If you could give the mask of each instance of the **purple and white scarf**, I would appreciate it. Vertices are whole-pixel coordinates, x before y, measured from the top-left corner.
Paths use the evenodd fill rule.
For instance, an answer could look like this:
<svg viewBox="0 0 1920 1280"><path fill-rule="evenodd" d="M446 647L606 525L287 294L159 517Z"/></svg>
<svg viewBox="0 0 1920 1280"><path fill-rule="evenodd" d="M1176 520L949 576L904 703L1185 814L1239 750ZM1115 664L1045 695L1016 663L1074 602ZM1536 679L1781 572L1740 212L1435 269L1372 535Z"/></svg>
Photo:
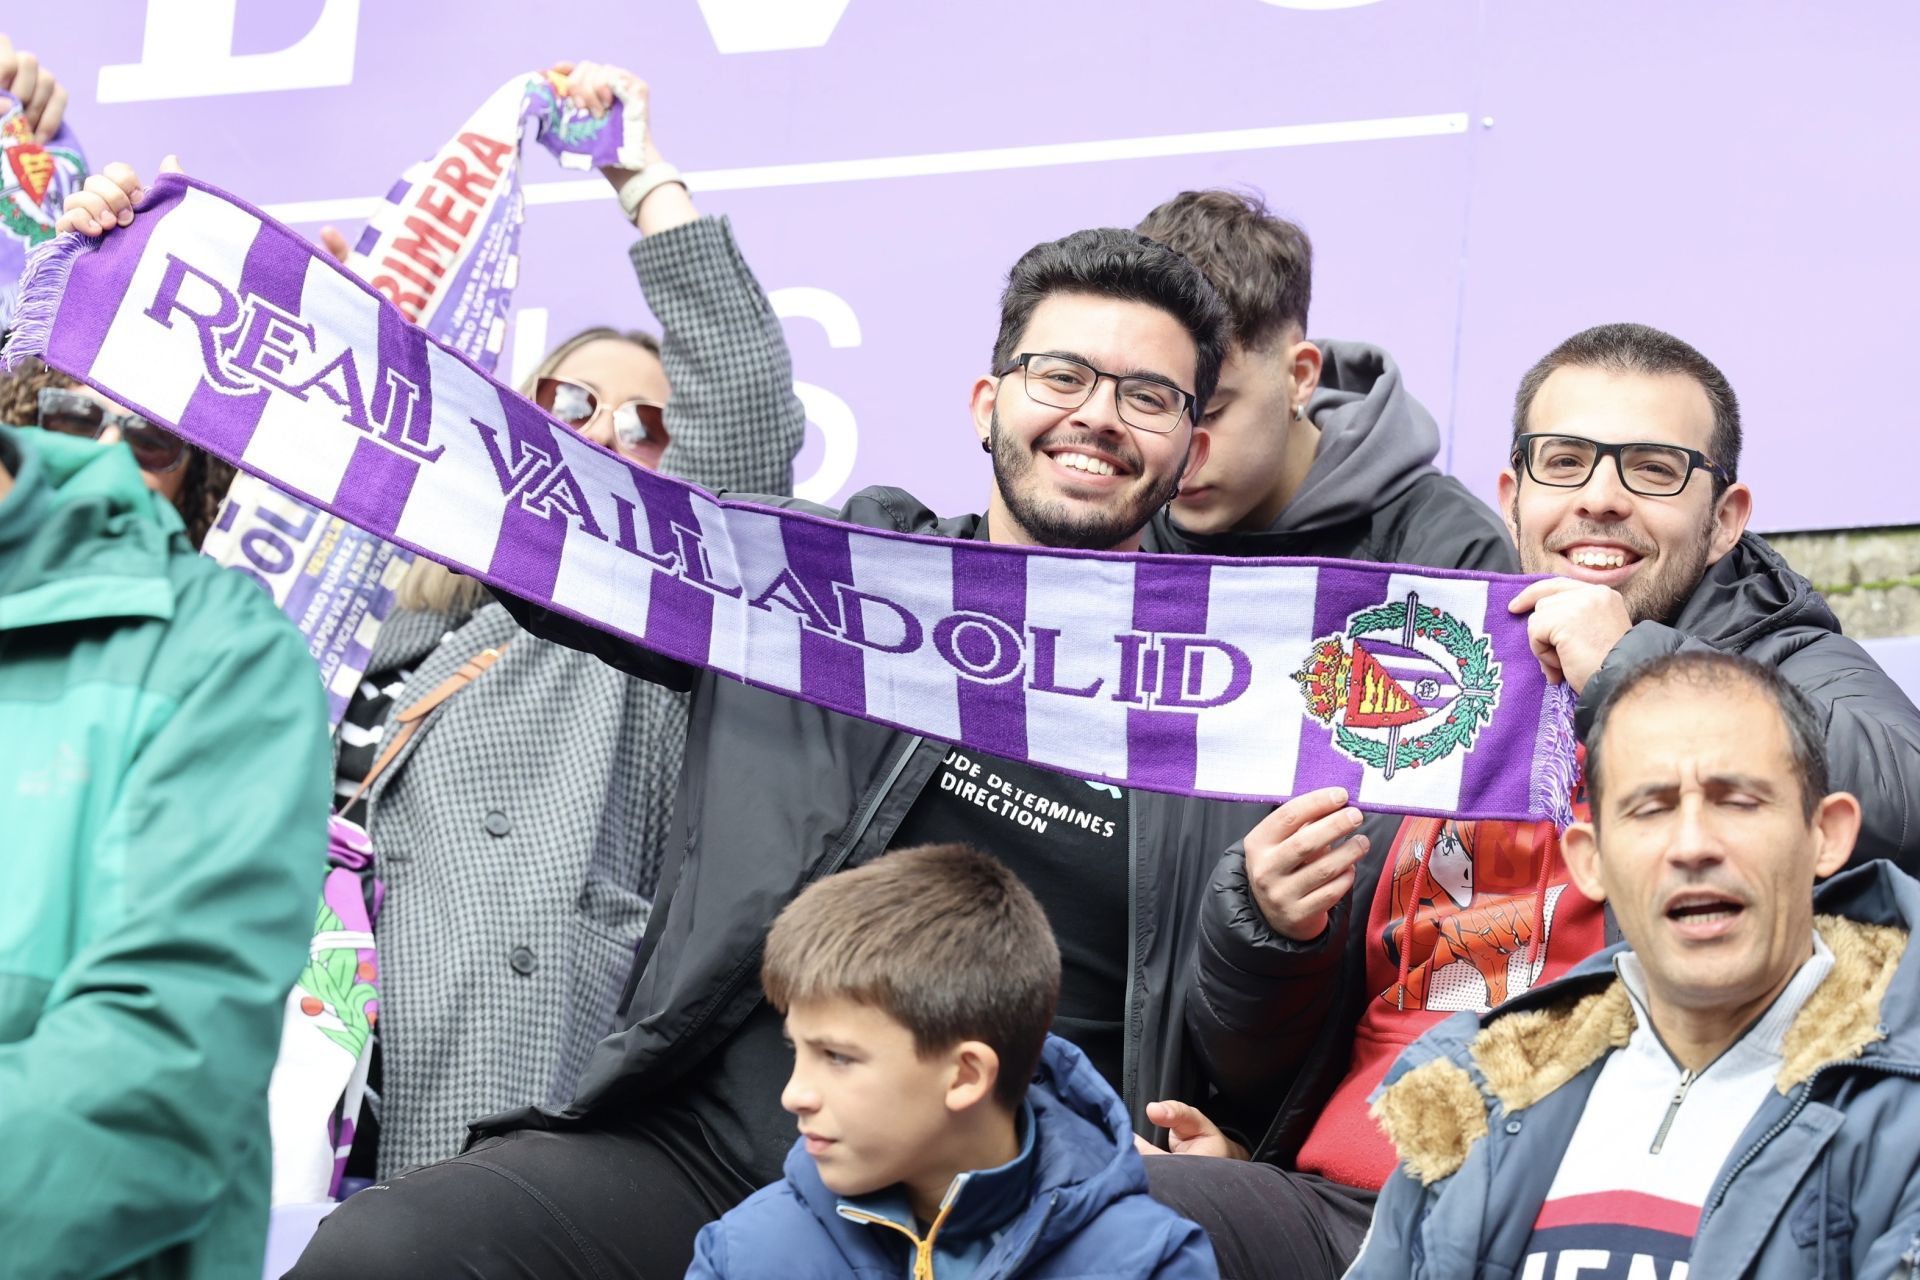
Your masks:
<svg viewBox="0 0 1920 1280"><path fill-rule="evenodd" d="M1333 561L1227 560L1034 549L904 535L711 495L604 450L489 378L473 360L417 328L393 303L246 203L192 180L168 175L147 191L133 226L100 239L63 236L30 265L16 345L351 524L659 653L824 707L1080 777L1181 794L1270 801L1338 783L1371 808L1474 818L1563 818L1574 764L1569 695L1548 684L1509 605L1526 578Z"/></svg>
<svg viewBox="0 0 1920 1280"><path fill-rule="evenodd" d="M380 291L412 322L490 374L499 360L518 271L518 243L525 210L519 175L521 139L528 131L566 167L641 166L644 125L638 105L619 99L616 110L601 118L565 103L558 85L544 72L516 77L491 95L433 156L409 169L390 190L348 259L347 269ZM232 487L202 550L220 563L254 578L301 630L321 671L335 725L343 718L411 556L401 548L292 497L255 475L243 474Z"/></svg>

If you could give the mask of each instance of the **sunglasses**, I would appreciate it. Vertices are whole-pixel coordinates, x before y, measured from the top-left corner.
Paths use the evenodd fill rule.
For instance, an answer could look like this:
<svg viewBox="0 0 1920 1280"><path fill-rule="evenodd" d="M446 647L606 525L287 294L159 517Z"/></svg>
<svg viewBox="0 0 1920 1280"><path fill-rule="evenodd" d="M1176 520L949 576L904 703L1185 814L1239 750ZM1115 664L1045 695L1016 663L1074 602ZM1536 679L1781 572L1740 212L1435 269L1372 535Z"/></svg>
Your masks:
<svg viewBox="0 0 1920 1280"><path fill-rule="evenodd" d="M541 408L570 427L581 429L594 419L602 407L598 396L589 388L578 383L554 377L542 377L536 382L535 401ZM622 445L632 449L649 440L665 440L663 405L637 398L626 401L611 409L615 435Z"/></svg>
<svg viewBox="0 0 1920 1280"><path fill-rule="evenodd" d="M97 440L108 428L117 428L142 470L156 474L170 473L181 467L187 458L185 441L136 414L109 410L98 401L80 392L65 389L43 388L38 393L38 424L42 429L65 435Z"/></svg>

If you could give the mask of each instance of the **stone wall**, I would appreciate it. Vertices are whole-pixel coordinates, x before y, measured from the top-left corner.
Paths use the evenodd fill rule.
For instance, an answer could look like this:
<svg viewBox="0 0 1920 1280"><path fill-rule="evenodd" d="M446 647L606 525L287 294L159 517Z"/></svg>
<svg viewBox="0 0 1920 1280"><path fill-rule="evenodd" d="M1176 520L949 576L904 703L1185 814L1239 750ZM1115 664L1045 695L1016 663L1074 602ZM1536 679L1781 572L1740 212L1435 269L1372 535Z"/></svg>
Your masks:
<svg viewBox="0 0 1920 1280"><path fill-rule="evenodd" d="M1920 526L1847 531L1765 535L1768 542L1783 554L1792 566L1816 585L1840 619L1845 633L1857 639L1920 635Z"/></svg>

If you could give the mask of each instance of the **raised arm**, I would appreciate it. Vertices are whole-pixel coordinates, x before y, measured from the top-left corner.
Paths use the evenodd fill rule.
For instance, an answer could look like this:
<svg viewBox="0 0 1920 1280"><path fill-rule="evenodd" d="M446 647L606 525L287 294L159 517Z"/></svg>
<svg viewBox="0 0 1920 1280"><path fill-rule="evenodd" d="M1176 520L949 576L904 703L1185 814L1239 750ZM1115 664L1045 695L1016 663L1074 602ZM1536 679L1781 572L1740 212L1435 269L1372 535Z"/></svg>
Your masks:
<svg viewBox="0 0 1920 1280"><path fill-rule="evenodd" d="M646 298L663 328L662 357L671 391L664 414L670 441L661 459L660 469L711 490L783 495L792 492L792 462L804 439L805 411L793 388L791 361L779 320L735 242L727 219L700 216L677 169L661 156L652 127L653 105L648 85L625 70L584 62L571 70L570 95L591 109L608 110L616 97L641 104L648 126L642 170L602 170L621 197L623 211L642 235L629 252Z"/></svg>

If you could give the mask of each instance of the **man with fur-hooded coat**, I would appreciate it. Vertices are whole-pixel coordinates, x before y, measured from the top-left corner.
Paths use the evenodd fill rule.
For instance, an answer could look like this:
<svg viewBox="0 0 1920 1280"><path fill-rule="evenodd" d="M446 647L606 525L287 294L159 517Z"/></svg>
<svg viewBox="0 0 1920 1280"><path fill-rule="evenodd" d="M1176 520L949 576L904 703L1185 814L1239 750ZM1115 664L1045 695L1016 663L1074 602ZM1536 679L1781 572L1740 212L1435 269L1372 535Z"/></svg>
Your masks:
<svg viewBox="0 0 1920 1280"><path fill-rule="evenodd" d="M1612 907L1627 941L1485 1015L1462 1013L1416 1041L1393 1067L1372 1108L1400 1155L1350 1280L1455 1276L1765 1278L1909 1275L1920 1252L1920 969L1905 956L1920 904L1920 884L1885 861L1868 862L1813 889L1815 879L1845 866L1861 823L1857 799L1829 792L1819 718L1810 701L1772 668L1730 654L1684 653L1657 660L1624 680L1598 712L1588 752L1593 822L1568 828L1565 848L1578 889Z"/></svg>

